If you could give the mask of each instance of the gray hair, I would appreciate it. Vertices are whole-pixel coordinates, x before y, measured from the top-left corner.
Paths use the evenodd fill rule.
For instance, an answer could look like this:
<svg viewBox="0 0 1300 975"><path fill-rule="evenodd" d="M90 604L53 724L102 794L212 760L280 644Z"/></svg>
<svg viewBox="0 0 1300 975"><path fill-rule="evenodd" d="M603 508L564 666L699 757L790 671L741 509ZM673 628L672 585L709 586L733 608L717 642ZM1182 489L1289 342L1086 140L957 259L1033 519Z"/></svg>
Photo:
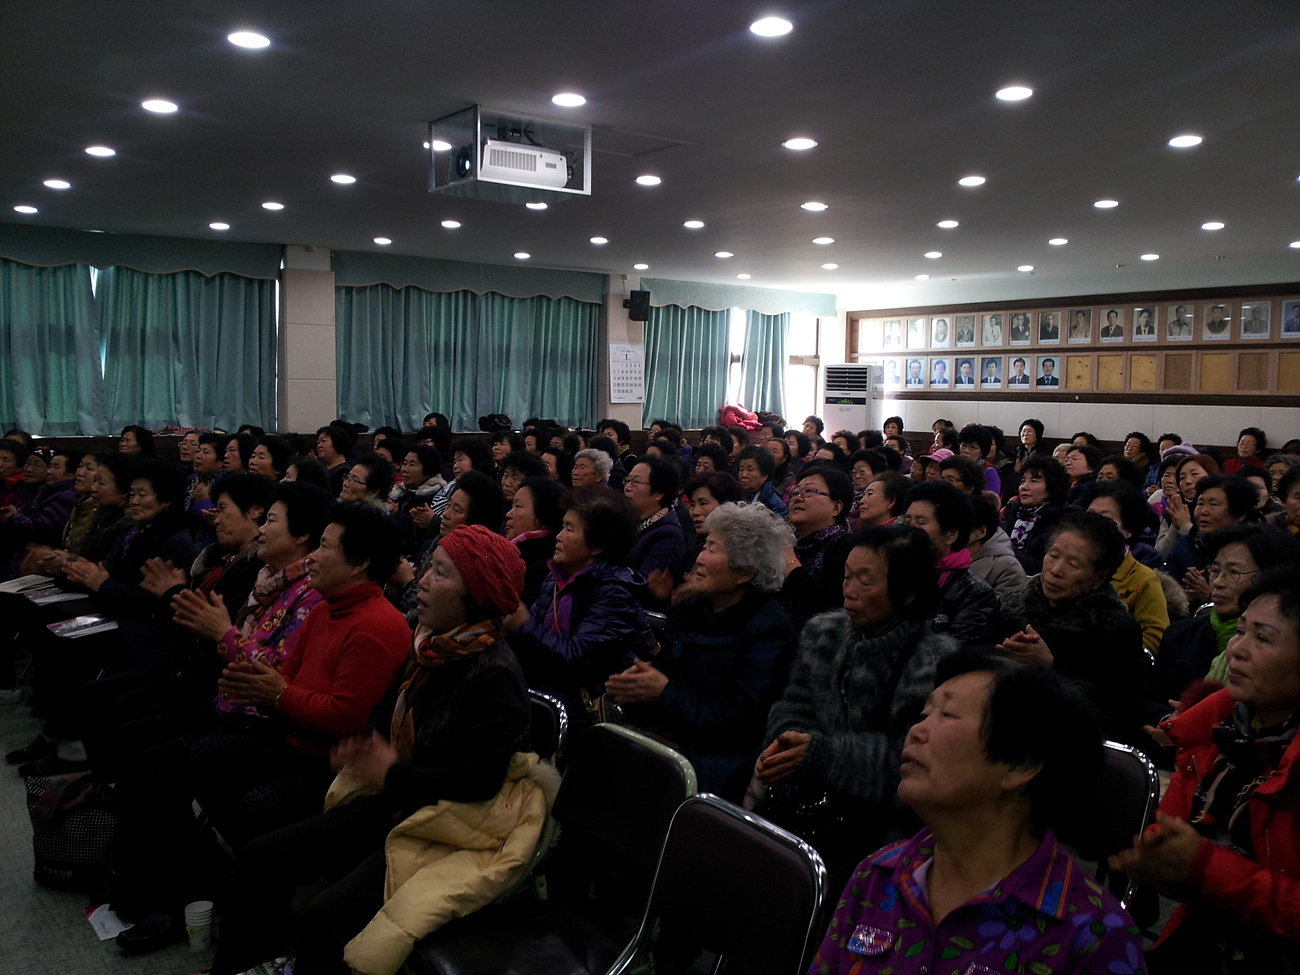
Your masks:
<svg viewBox="0 0 1300 975"><path fill-rule="evenodd" d="M729 567L733 573L753 573L752 587L766 593L774 593L780 590L785 580L786 551L794 543L794 531L789 525L778 519L770 509L760 503L731 502L720 506L708 515L704 526L709 536L719 538L726 547Z"/></svg>
<svg viewBox="0 0 1300 975"><path fill-rule="evenodd" d="M602 481L607 481L613 466L614 461L608 454L600 450L590 448L579 451L574 457L575 461L582 458L588 459L596 470Z"/></svg>

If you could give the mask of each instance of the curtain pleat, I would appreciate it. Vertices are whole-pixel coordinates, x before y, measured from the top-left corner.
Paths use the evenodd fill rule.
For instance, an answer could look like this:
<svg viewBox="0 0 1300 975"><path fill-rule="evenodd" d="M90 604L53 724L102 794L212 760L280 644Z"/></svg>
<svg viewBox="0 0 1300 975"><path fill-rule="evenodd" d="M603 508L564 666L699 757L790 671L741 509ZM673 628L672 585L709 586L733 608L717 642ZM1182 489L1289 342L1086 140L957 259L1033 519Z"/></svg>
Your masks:
<svg viewBox="0 0 1300 975"><path fill-rule="evenodd" d="M157 429L173 424L231 429L247 422L275 430L276 394L275 281L225 273L208 276L194 271L154 274L123 267L110 267L101 272L98 294L100 341L103 354L107 421L110 429L134 423Z"/></svg>
<svg viewBox="0 0 1300 975"><path fill-rule="evenodd" d="M104 418L104 393L99 360L98 326L88 264L41 267L0 259L0 421L40 436L100 435L109 431Z"/></svg>
<svg viewBox="0 0 1300 975"><path fill-rule="evenodd" d="M427 412L445 412L456 429L477 429L478 417L492 412L506 413L517 425L529 416L544 416L569 426L595 423L599 305L567 298L515 298L495 293L477 295L469 291L442 293L378 284L361 287L336 286L336 319L339 416L372 426L392 424L404 429L418 428Z"/></svg>
<svg viewBox="0 0 1300 975"><path fill-rule="evenodd" d="M785 416L785 375L788 359L786 351L790 319L790 313L769 315L750 310L746 314L745 337L741 363L741 376L740 404L752 411L768 411Z"/></svg>
<svg viewBox="0 0 1300 975"><path fill-rule="evenodd" d="M702 308L666 305L651 308L644 330L646 387L643 405L643 425L647 427L653 419L668 419L689 429L717 424L718 409L724 405L729 360L728 331L729 309L707 310Z"/></svg>

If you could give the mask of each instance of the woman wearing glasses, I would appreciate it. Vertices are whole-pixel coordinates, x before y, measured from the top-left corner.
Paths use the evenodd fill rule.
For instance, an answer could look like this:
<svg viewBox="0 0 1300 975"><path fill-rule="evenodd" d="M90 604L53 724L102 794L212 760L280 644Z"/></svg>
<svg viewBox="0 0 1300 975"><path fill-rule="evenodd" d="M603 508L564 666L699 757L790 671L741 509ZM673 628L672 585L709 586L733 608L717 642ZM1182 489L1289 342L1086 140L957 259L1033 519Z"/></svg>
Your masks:
<svg viewBox="0 0 1300 975"><path fill-rule="evenodd" d="M853 483L839 466L830 462L814 462L803 468L789 496L788 520L798 536L787 554L787 573L780 595L783 607L798 631L813 615L840 607L844 603L841 588L847 549L843 542L849 536L848 515L853 499Z"/></svg>

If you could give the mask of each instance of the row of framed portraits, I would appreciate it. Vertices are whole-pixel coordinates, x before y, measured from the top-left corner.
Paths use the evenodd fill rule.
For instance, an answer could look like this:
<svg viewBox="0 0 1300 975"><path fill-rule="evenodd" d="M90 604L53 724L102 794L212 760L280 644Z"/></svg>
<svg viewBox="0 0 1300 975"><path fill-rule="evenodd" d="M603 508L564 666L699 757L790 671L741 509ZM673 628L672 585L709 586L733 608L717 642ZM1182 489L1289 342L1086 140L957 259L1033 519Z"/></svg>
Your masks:
<svg viewBox="0 0 1300 975"><path fill-rule="evenodd" d="M1300 340L1300 299L1282 300L1280 321L1273 323L1274 302L1266 299L1238 302L1227 299L1162 305L1104 305L1047 310L940 315L931 317L859 319L858 348L859 353L949 349L1137 343L1246 340L1293 339Z"/></svg>
<svg viewBox="0 0 1300 975"><path fill-rule="evenodd" d="M918 356L888 357L883 360L885 389L918 391L923 389L963 391L1003 389L1053 391L1060 388L1060 356Z"/></svg>

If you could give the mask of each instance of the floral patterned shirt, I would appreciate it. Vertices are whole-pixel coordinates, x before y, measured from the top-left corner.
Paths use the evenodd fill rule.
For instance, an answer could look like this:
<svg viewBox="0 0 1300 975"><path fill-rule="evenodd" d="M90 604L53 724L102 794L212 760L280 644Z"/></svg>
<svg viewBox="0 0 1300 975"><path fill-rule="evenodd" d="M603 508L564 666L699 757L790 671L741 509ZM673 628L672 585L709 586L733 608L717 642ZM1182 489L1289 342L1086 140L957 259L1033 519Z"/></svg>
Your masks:
<svg viewBox="0 0 1300 975"><path fill-rule="evenodd" d="M1085 875L1048 830L1036 852L997 885L949 913L935 928L930 914L924 878L933 857L933 837L925 829L911 839L882 849L861 863L843 893L823 941L809 969L809 975L997 975L1020 972L1032 975L1134 975L1145 971L1141 936L1136 926L1110 893Z"/></svg>

